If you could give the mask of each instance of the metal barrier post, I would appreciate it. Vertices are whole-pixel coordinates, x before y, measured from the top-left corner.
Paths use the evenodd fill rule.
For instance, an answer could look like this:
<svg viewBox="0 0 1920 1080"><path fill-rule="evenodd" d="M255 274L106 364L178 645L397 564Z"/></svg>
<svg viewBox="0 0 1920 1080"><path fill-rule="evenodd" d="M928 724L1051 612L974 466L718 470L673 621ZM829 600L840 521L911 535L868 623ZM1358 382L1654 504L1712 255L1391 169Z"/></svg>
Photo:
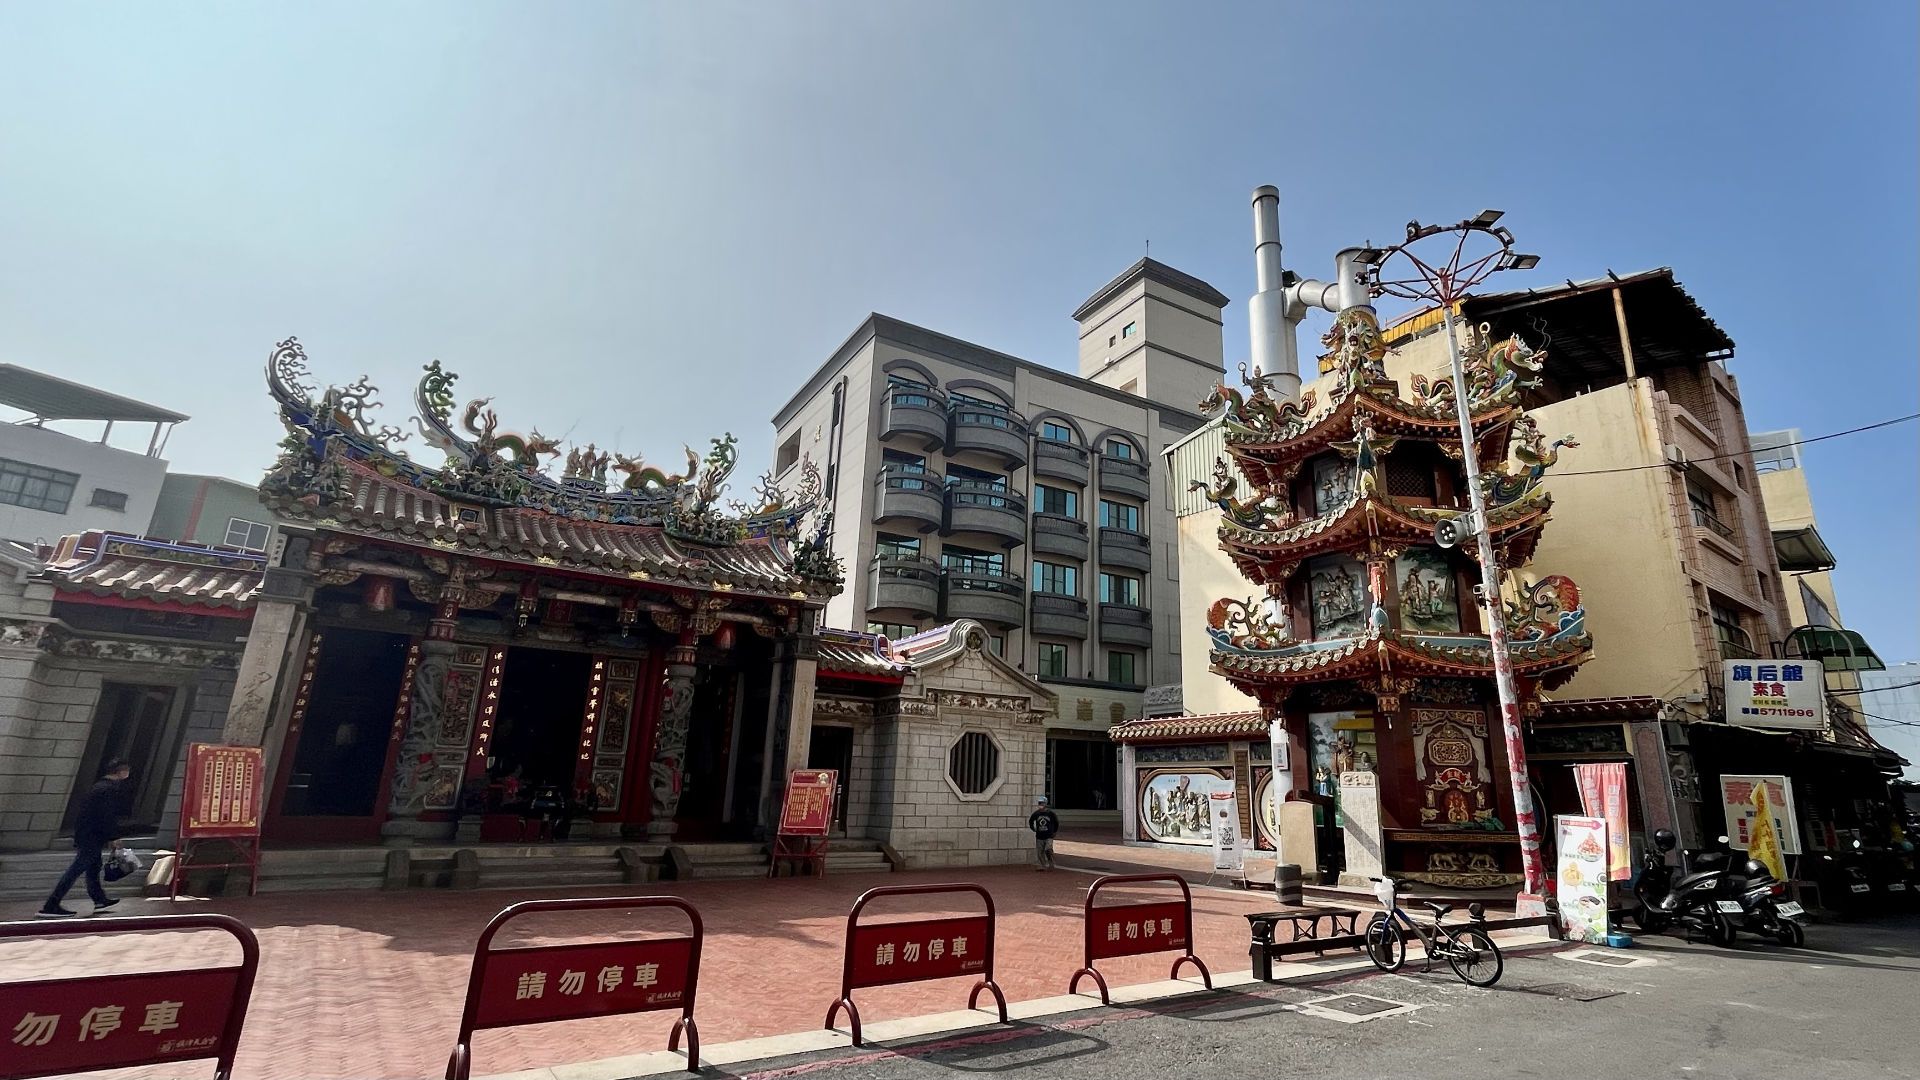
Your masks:
<svg viewBox="0 0 1920 1080"><path fill-rule="evenodd" d="M228 932L242 947L239 965L32 981L0 984L0 1023L13 1034L5 1056L0 1058L0 1080L14 1080L214 1057L216 1080L230 1079L258 965L258 941L249 928L229 916L209 914L89 919L84 921L0 923L0 939L211 929ZM206 995L226 999L220 1008L202 1008ZM71 1014L78 1037L69 1035L65 1026Z"/></svg>
<svg viewBox="0 0 1920 1080"><path fill-rule="evenodd" d="M853 1045L863 1046L861 1019L851 994L854 989L980 974L968 997L968 1010L976 1007L981 990L990 990L997 1004L999 1023L1009 1023L1006 998L994 978L995 930L996 918L994 900L982 886L967 883L910 886L886 886L869 889L857 899L848 916L840 995L830 1008L823 1026L830 1031L842 1008L847 1012ZM986 907L984 916L909 920L859 925L859 915L870 902L883 896L932 895L967 892L978 896ZM984 946L975 953L976 938L984 938Z"/></svg>
<svg viewBox="0 0 1920 1080"><path fill-rule="evenodd" d="M697 909L675 897L616 897L524 901L505 908L488 924L477 941L459 1033L447 1067L446 1080L469 1080L473 1035L479 1030L679 1008L681 1015L671 1029L668 1051L676 1051L685 1030L688 1071L699 1071L699 1044L694 1012L704 927ZM680 937L492 949L492 940L507 923L523 915L564 911L674 908L689 918L691 934ZM558 978L549 983L552 962L560 962Z"/></svg>
<svg viewBox="0 0 1920 1080"><path fill-rule="evenodd" d="M1193 926L1191 891L1185 879L1175 874L1103 875L1089 886L1083 906L1084 966L1073 974L1068 992L1075 995L1082 976L1091 976L1098 987L1102 1004L1110 1004L1109 988L1102 974L1094 966L1094 960L1182 949L1184 954L1174 961L1168 978L1177 980L1181 964L1191 962L1199 969L1206 989L1212 989L1210 971L1192 950ZM1170 882L1178 885L1183 898L1177 904L1163 902L1114 905L1097 909L1094 903L1101 889L1115 885L1150 882ZM1098 928L1095 921L1096 909L1102 913Z"/></svg>

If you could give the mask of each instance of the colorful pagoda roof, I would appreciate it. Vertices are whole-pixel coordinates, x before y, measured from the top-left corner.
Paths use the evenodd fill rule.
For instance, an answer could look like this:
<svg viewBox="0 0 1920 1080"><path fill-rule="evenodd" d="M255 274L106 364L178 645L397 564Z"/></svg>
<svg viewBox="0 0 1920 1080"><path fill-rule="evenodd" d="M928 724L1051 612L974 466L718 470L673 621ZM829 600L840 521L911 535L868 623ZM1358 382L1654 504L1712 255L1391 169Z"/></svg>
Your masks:
<svg viewBox="0 0 1920 1080"><path fill-rule="evenodd" d="M1124 721L1109 728L1108 735L1114 742L1124 743L1174 742L1202 739L1267 738L1269 725L1259 710L1251 710L1180 716L1137 718Z"/></svg>
<svg viewBox="0 0 1920 1080"><path fill-rule="evenodd" d="M267 566L265 556L102 532L92 532L66 537L56 545L52 557L37 573L63 592L194 608L225 609L236 614L250 610Z"/></svg>
<svg viewBox="0 0 1920 1080"><path fill-rule="evenodd" d="M1258 688L1383 675L1490 678L1493 674L1493 658L1489 641L1485 636L1457 635L1441 636L1388 632L1361 637L1328 639L1271 650L1215 648L1210 655L1213 670L1243 690L1258 696ZM1575 667L1590 657L1592 638L1583 629L1566 635L1508 644L1515 672L1537 678L1549 689L1570 679Z"/></svg>
<svg viewBox="0 0 1920 1080"><path fill-rule="evenodd" d="M1375 491L1361 491L1326 514L1278 528L1254 528L1224 516L1218 531L1220 544L1247 578L1265 585L1270 567L1294 563L1319 555L1348 551L1373 541L1396 547L1432 543L1435 523L1461 513L1454 508L1413 505ZM1509 503L1491 508L1487 514L1496 544L1501 544L1505 559L1529 560L1551 507L1551 496L1542 488L1532 488Z"/></svg>
<svg viewBox="0 0 1920 1080"><path fill-rule="evenodd" d="M452 387L458 376L431 362L416 389L414 427L444 459L437 467L416 463L398 447L412 436L398 427L372 424L367 414L380 406L367 379L317 392L307 384L307 357L297 340L289 338L270 353L265 376L288 431L280 458L261 484L263 501L292 521L396 543L609 577L823 602L838 591L843 573L829 546L831 516L819 499L819 473L810 461L803 463L798 489L788 493L769 474L760 478L752 504L720 503L738 456L732 435L716 438L704 459L688 448L684 471L673 472L589 445L570 447L558 479L547 472L548 463L562 457L561 444L532 429L525 435L502 431L488 398L470 401L455 424ZM625 476L618 484L609 483L609 471Z"/></svg>

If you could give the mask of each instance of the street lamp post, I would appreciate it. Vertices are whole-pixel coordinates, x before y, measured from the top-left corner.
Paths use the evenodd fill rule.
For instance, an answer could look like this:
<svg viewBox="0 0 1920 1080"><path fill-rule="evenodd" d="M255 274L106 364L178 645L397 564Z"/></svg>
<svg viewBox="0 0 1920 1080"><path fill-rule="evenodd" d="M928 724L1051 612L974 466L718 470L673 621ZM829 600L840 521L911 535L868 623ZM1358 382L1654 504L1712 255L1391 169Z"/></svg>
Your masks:
<svg viewBox="0 0 1920 1080"><path fill-rule="evenodd" d="M1531 795L1518 699L1514 683L1501 602L1501 574L1488 525L1464 369L1456 328L1455 307L1473 288L1500 270L1533 268L1539 258L1513 252L1513 234L1496 224L1502 212L1490 210L1452 226L1426 226L1410 222L1405 242L1386 249L1367 249L1362 258L1368 265L1368 283L1374 295L1391 295L1438 304L1442 309L1462 444L1462 463L1467 481L1473 528L1483 581L1479 588L1492 655L1522 861L1525 897L1541 898L1546 884L1537 812ZM1444 261L1429 261L1410 250L1415 243L1443 235L1455 236L1451 252ZM1408 270L1400 277L1388 276L1398 258ZM1492 241L1496 249L1478 255L1469 251Z"/></svg>

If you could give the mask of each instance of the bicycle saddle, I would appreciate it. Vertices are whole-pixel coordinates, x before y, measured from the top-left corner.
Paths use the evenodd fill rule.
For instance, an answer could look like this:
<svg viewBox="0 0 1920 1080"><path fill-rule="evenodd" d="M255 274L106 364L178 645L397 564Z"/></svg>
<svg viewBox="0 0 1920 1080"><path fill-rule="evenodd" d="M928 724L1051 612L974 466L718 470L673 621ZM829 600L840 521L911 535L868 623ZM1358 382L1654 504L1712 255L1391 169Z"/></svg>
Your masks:
<svg viewBox="0 0 1920 1080"><path fill-rule="evenodd" d="M1427 900L1421 903L1432 911L1436 920L1442 918L1453 910L1454 905L1450 903L1443 903Z"/></svg>

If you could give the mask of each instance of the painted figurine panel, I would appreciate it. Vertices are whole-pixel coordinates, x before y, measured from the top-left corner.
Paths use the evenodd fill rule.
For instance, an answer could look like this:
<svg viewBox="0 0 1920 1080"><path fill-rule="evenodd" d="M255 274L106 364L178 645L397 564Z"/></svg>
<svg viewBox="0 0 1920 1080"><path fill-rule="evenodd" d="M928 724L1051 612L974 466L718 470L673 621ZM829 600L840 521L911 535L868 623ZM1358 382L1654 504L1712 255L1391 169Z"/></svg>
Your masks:
<svg viewBox="0 0 1920 1080"><path fill-rule="evenodd" d="M1211 791L1232 791L1230 769L1160 770L1139 770L1138 793L1139 821L1142 838L1154 842L1210 846L1212 838L1207 802Z"/></svg>
<svg viewBox="0 0 1920 1080"><path fill-rule="evenodd" d="M1357 560L1341 556L1331 556L1315 560L1309 564L1308 590L1313 636L1317 639L1362 636L1366 631L1368 608L1365 567Z"/></svg>
<svg viewBox="0 0 1920 1080"><path fill-rule="evenodd" d="M1402 629L1409 632L1428 633L1458 633L1461 628L1460 614L1453 570L1444 554L1434 548L1412 548L1398 558L1395 571L1398 588Z"/></svg>

